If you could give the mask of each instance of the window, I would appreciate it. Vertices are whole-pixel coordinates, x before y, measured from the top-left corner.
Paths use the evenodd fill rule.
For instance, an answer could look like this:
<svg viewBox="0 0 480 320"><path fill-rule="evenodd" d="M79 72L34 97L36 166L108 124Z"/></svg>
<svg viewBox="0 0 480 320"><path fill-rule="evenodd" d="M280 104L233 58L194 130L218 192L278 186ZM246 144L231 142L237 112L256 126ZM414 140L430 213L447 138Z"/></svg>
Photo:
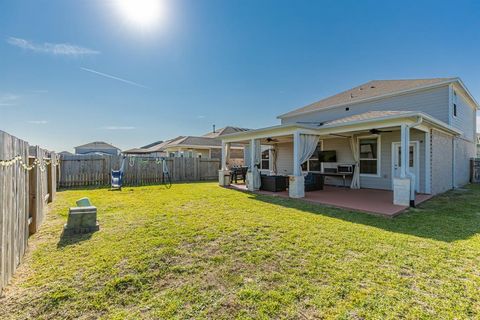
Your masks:
<svg viewBox="0 0 480 320"><path fill-rule="evenodd" d="M260 169L265 170L269 170L270 168L270 149L269 149L262 151L261 158L261 160Z"/></svg>
<svg viewBox="0 0 480 320"><path fill-rule="evenodd" d="M410 145L409 150L409 167L413 168L414 166L414 146ZM401 147L399 147L398 150L398 166L401 167Z"/></svg>
<svg viewBox="0 0 480 320"><path fill-rule="evenodd" d="M457 117L457 95L455 91L453 91L453 116L456 117Z"/></svg>
<svg viewBox="0 0 480 320"><path fill-rule="evenodd" d="M319 160L318 155L322 148L322 144L320 140L317 146L315 151L309 160L302 164L302 171L322 171L321 167L321 163Z"/></svg>
<svg viewBox="0 0 480 320"><path fill-rule="evenodd" d="M379 175L379 153L378 155L379 147L379 137L370 137L366 138L359 138L360 164L360 174L371 175Z"/></svg>

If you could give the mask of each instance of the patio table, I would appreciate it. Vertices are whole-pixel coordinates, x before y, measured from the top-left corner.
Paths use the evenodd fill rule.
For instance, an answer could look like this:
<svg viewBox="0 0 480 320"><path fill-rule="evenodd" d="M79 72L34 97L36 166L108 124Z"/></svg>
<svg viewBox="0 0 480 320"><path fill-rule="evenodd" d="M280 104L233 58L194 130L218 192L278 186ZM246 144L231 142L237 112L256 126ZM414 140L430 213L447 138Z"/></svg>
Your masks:
<svg viewBox="0 0 480 320"><path fill-rule="evenodd" d="M353 176L353 173L351 172L321 172L323 173L318 173L323 176L341 177L342 177L343 181L343 187L346 188L346 177L349 176Z"/></svg>

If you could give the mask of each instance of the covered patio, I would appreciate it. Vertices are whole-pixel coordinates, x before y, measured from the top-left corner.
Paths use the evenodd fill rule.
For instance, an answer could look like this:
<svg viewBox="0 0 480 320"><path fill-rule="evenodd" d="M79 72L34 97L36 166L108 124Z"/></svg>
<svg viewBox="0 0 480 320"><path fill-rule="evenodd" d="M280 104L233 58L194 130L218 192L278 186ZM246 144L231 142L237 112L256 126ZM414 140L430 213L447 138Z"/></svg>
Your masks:
<svg viewBox="0 0 480 320"><path fill-rule="evenodd" d="M387 217L393 217L401 213L409 207L393 204L393 192L389 190L369 189L352 189L330 186L325 186L323 190L307 192L302 200L307 202L336 207L344 209L364 212ZM258 190L253 193L265 195L276 196L284 198L289 198L288 191L276 192ZM431 198L433 195L421 194L417 194L415 201L417 205ZM245 184L231 184L229 188L240 191L248 191Z"/></svg>
<svg viewBox="0 0 480 320"><path fill-rule="evenodd" d="M232 185L236 189L294 198L300 198L307 201L389 216L394 216L409 206L413 206L431 197L431 183L430 134L433 129L456 135L459 131L421 112L393 111L375 111L323 123L293 123L227 135L222 138L222 168L219 172L219 184L223 186L231 186L230 176L231 168L229 161L230 147L232 143L245 144L245 161L248 169L245 186ZM265 188L265 182L273 180L279 181L280 186ZM311 188L312 176L315 181L321 178L321 186L317 185Z"/></svg>

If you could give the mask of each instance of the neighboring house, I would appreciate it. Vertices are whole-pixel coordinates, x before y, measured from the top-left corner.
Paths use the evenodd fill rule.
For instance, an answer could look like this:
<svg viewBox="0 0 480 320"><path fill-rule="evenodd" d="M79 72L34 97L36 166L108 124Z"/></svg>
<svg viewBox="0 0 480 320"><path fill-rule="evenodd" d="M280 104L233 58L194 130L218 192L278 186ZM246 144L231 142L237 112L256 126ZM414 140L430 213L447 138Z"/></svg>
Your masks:
<svg viewBox="0 0 480 320"><path fill-rule="evenodd" d="M97 142L93 142L75 147L75 154L83 155L92 154L118 155L121 153L120 149L112 145L105 142L99 141L95 141Z"/></svg>
<svg viewBox="0 0 480 320"><path fill-rule="evenodd" d="M167 155L166 154L163 150L159 150L159 147L163 145L165 141L158 141L156 142L155 142L139 148L135 148L123 151L122 153L125 154L134 156L151 157L164 157Z"/></svg>
<svg viewBox="0 0 480 320"><path fill-rule="evenodd" d="M202 136L179 136L173 139L167 140L163 142L159 142L140 148L124 151L123 153L132 155L157 157L161 156L178 157L203 158L210 159L221 159L221 148L222 144L221 139L223 135L246 131L247 129L229 126L223 128L210 132ZM242 165L244 162L244 146L234 144L231 148L230 164L234 165Z"/></svg>
<svg viewBox="0 0 480 320"><path fill-rule="evenodd" d="M61 156L68 156L73 155L71 152L65 151L63 151L58 154Z"/></svg>
<svg viewBox="0 0 480 320"><path fill-rule="evenodd" d="M437 194L469 183L469 159L477 155L476 114L479 105L459 78L437 78L431 79L399 80L380 80L372 81L279 116L281 125L222 136L225 151L231 143L248 145L249 154L247 164L254 163L262 169L265 165L272 174L290 175L290 197L304 197L303 175L308 171L321 172L335 172L350 166L354 172L349 183L354 188L365 188L394 190L394 203L404 205L415 200L414 193ZM341 184L341 179L327 177L326 184ZM254 190L258 188L252 175L247 188ZM222 170L228 170L225 157L222 162ZM219 176L222 185L224 171L220 171ZM305 160L305 154L311 156ZM410 151L403 155L405 149Z"/></svg>

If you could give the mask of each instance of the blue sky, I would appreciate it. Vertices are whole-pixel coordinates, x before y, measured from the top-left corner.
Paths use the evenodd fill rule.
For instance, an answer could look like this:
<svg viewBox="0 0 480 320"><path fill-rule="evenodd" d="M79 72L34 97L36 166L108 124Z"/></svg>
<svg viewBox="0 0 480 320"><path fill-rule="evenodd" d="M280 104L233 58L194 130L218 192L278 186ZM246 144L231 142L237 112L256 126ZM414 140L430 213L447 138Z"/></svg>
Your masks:
<svg viewBox="0 0 480 320"><path fill-rule="evenodd" d="M198 135L208 132L214 123L219 127L231 125L253 128L277 124L277 115L373 79L420 78L460 76L474 96L480 101L480 1L354 1L212 0L160 0L162 12L153 26L136 25L119 11L117 0L30 0L0 1L0 129L36 144L55 150L72 150L74 146L95 140L104 140L126 149L181 135Z"/></svg>

